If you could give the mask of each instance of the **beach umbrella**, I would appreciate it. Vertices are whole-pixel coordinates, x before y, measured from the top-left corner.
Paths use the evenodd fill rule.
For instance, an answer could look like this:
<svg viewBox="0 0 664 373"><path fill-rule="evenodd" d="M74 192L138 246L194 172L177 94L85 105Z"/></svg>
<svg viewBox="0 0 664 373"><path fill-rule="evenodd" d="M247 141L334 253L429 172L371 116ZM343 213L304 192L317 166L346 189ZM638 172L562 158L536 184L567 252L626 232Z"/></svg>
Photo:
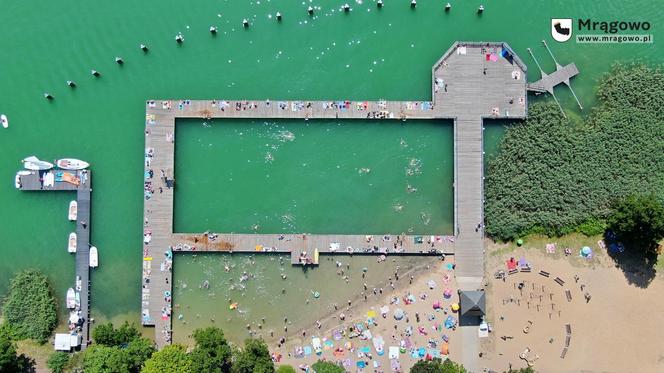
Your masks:
<svg viewBox="0 0 664 373"><path fill-rule="evenodd" d="M69 318L69 322L72 324L77 324L79 320L79 316L75 313L71 313Z"/></svg>
<svg viewBox="0 0 664 373"><path fill-rule="evenodd" d="M394 311L394 316L395 320L402 320L405 315L404 311L401 309L399 308Z"/></svg>
<svg viewBox="0 0 664 373"><path fill-rule="evenodd" d="M522 246L524 242L523 239L518 239L516 242L518 246Z"/></svg>
<svg viewBox="0 0 664 373"><path fill-rule="evenodd" d="M584 257L588 257L592 255L592 250L590 247L586 246L585 246L581 249L580 254L580 255Z"/></svg>
<svg viewBox="0 0 664 373"><path fill-rule="evenodd" d="M439 301L436 301L432 306L434 310L440 309L441 307L441 305Z"/></svg>
<svg viewBox="0 0 664 373"><path fill-rule="evenodd" d="M456 311L460 310L458 309L460 308L458 303L453 303L451 306L452 310L456 312Z"/></svg>
<svg viewBox="0 0 664 373"><path fill-rule="evenodd" d="M413 294L409 294L407 297L407 299L409 302L410 303L415 303L416 299L416 298Z"/></svg>
<svg viewBox="0 0 664 373"><path fill-rule="evenodd" d="M367 312L367 317L370 318L375 318L377 315L375 311L373 310L371 310Z"/></svg>

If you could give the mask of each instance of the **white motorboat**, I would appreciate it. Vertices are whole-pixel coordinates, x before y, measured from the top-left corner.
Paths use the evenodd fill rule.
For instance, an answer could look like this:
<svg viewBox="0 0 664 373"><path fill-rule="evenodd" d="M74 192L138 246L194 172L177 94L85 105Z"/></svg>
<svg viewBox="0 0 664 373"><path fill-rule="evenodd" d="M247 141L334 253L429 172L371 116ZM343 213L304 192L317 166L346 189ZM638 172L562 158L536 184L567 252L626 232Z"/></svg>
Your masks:
<svg viewBox="0 0 664 373"><path fill-rule="evenodd" d="M71 253L76 253L77 245L77 235L75 232L71 232L69 236L68 247L68 252Z"/></svg>
<svg viewBox="0 0 664 373"><path fill-rule="evenodd" d="M91 246L93 247L90 247L89 260L89 265L91 268L95 268L98 267L98 251L96 247L95 246Z"/></svg>
<svg viewBox="0 0 664 373"><path fill-rule="evenodd" d="M0 123L1 123L3 128L8 128L9 124L8 119L6 115L2 114L1 116L0 114Z"/></svg>
<svg viewBox="0 0 664 373"><path fill-rule="evenodd" d="M76 308L76 294L73 288L69 288L67 291L66 301L67 307L68 309L72 309Z"/></svg>
<svg viewBox="0 0 664 373"><path fill-rule="evenodd" d="M53 164L48 162L39 160L36 156L30 156L22 160L23 163L25 168L29 170L48 170L53 168L54 166Z"/></svg>
<svg viewBox="0 0 664 373"><path fill-rule="evenodd" d="M85 169L89 167L89 163L86 162L81 160L70 158L66 158L62 159L56 160L56 164L58 168L68 170L80 170Z"/></svg>
<svg viewBox="0 0 664 373"><path fill-rule="evenodd" d="M74 200L70 202L69 206L68 219L71 221L76 221L77 219L77 201Z"/></svg>

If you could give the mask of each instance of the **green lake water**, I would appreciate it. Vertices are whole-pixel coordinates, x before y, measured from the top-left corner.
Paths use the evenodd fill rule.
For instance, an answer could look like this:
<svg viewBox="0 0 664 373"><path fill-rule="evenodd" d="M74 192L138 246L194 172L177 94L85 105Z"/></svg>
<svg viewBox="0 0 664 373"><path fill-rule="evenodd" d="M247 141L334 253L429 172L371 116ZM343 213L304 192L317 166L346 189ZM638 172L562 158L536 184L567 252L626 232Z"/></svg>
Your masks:
<svg viewBox="0 0 664 373"><path fill-rule="evenodd" d="M566 87L556 90L562 105L573 115L585 115L594 102L593 92L599 78L616 61L662 62L664 49L657 47L664 18L657 2L647 0L562 2L508 0L486 4L483 16L474 14L479 3L456 2L448 15L439 1L421 1L413 12L406 1L386 0L384 9L377 11L373 1L353 2L350 14L339 13L340 2L311 2L321 8L312 19L305 13L309 2L259 1L138 2L125 0L80 2L35 0L30 2L6 1L0 5L4 17L0 25L0 112L9 116L11 128L0 131L0 236L3 256L0 262L0 293L4 291L14 271L35 266L50 275L60 301L73 281L74 258L66 253L67 236L74 226L66 220L66 207L73 194L20 193L13 188L13 176L20 166L19 160L33 154L45 159L76 157L91 162L94 177L92 242L100 249L100 267L92 273L92 307L96 318L139 321L140 293L144 102L148 98L311 99L366 99L429 100L432 63L456 40L506 40L528 65L530 82L540 77L525 48L531 47L546 70L555 68L540 41L545 38L561 63L575 62L581 72L572 84L587 109L580 113ZM257 224L261 232L309 231L313 233L415 230L422 233L431 230L449 231L452 222L451 129L447 122L410 123L318 122L216 122L209 125L199 123L178 124L176 229L248 232ZM656 43L647 45L592 45L553 42L549 30L551 17L590 17L597 20L648 20ZM198 273L212 266L211 260L176 259L176 277L197 289ZM256 262L266 268L252 286L258 289L281 271L266 258ZM503 128L488 125L484 143L488 154L496 150ZM321 268L310 273L312 285L323 284L336 273ZM409 177L405 171L412 158L421 161L421 173ZM279 10L285 15L280 24L267 16ZM294 141L283 141L280 130L294 134ZM181 31L186 41L179 47L173 39ZM221 30L214 38L207 30L214 24ZM418 191L409 195L405 188L412 181ZM151 47L146 55L137 48L141 42ZM93 67L103 74L98 80L89 75ZM67 79L79 83L74 91L64 84ZM241 27L243 17L253 24L247 31ZM48 91L56 98L48 103L41 95ZM124 66L113 63L116 56L124 57ZM301 274L285 268L294 280ZM201 313L209 306L199 299ZM360 168L371 168L371 173L360 174ZM400 214L393 207L403 205Z"/></svg>

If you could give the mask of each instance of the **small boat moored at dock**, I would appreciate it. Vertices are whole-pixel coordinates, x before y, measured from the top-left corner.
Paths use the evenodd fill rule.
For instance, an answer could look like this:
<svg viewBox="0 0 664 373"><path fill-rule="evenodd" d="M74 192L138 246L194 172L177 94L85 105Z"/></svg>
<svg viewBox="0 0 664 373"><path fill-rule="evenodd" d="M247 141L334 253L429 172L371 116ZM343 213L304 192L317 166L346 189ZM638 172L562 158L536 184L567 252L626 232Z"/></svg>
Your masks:
<svg viewBox="0 0 664 373"><path fill-rule="evenodd" d="M69 206L68 219L71 221L76 221L77 219L77 201L74 200L70 202Z"/></svg>
<svg viewBox="0 0 664 373"><path fill-rule="evenodd" d="M1 116L0 114L0 123L1 123L3 128L8 128L9 124L8 119L6 115L2 114Z"/></svg>
<svg viewBox="0 0 664 373"><path fill-rule="evenodd" d="M53 168L54 166L53 164L48 162L39 160L36 156L30 156L22 160L23 163L25 168L29 170L48 170Z"/></svg>
<svg viewBox="0 0 664 373"><path fill-rule="evenodd" d="M70 288L67 290L66 303L68 309L72 309L76 308L76 294L73 288Z"/></svg>
<svg viewBox="0 0 664 373"><path fill-rule="evenodd" d="M56 160L56 164L58 168L66 170L80 170L85 169L89 167L89 163L86 162L81 160L70 158L66 158L62 159Z"/></svg>
<svg viewBox="0 0 664 373"><path fill-rule="evenodd" d="M91 268L95 268L98 267L98 251L96 247L95 246L91 246L90 248L89 257L89 265Z"/></svg>
<svg viewBox="0 0 664 373"><path fill-rule="evenodd" d="M68 252L71 253L76 253L77 245L77 235L75 232L71 232L69 236L68 247Z"/></svg>

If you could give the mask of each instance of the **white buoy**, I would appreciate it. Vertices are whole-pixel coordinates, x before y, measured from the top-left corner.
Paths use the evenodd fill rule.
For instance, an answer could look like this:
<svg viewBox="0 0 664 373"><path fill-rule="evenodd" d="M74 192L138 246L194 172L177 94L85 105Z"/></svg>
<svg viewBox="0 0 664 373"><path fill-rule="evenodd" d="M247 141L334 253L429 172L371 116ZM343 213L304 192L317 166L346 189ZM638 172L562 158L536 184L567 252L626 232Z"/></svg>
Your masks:
<svg viewBox="0 0 664 373"><path fill-rule="evenodd" d="M218 30L219 29L215 26L211 26L209 30L211 34L216 34Z"/></svg>
<svg viewBox="0 0 664 373"><path fill-rule="evenodd" d="M242 23L243 25L243 27L248 28L249 26L249 21L247 19L243 19Z"/></svg>
<svg viewBox="0 0 664 373"><path fill-rule="evenodd" d="M383 6L383 0L378 0L377 3L377 7L380 8Z"/></svg>
<svg viewBox="0 0 664 373"><path fill-rule="evenodd" d="M282 19L282 14L279 12L277 12L276 15L276 19L279 21L283 20Z"/></svg>
<svg viewBox="0 0 664 373"><path fill-rule="evenodd" d="M76 87L76 83L74 81L68 80L67 79L66 83L69 87L73 88Z"/></svg>
<svg viewBox="0 0 664 373"><path fill-rule="evenodd" d="M451 4L449 3L447 3L445 7L445 10L448 11L451 9Z"/></svg>
<svg viewBox="0 0 664 373"><path fill-rule="evenodd" d="M122 65L124 62L122 58L120 57L116 57L115 60L116 63Z"/></svg>
<svg viewBox="0 0 664 373"><path fill-rule="evenodd" d="M412 0L410 6L412 7L410 8L415 8L417 6L417 2L416 0Z"/></svg>
<svg viewBox="0 0 664 373"><path fill-rule="evenodd" d="M140 48L143 52L147 52L149 50L147 46L144 44L140 44Z"/></svg>
<svg viewBox="0 0 664 373"><path fill-rule="evenodd" d="M314 8L310 6L309 6L307 10L307 11L309 15L313 15L314 13Z"/></svg>
<svg viewBox="0 0 664 373"><path fill-rule="evenodd" d="M93 69L92 68L91 73L92 75L96 77L99 77L100 75L101 74L97 71Z"/></svg>
<svg viewBox="0 0 664 373"><path fill-rule="evenodd" d="M482 13L484 10L484 6L482 5L480 5L477 12L480 13Z"/></svg>

